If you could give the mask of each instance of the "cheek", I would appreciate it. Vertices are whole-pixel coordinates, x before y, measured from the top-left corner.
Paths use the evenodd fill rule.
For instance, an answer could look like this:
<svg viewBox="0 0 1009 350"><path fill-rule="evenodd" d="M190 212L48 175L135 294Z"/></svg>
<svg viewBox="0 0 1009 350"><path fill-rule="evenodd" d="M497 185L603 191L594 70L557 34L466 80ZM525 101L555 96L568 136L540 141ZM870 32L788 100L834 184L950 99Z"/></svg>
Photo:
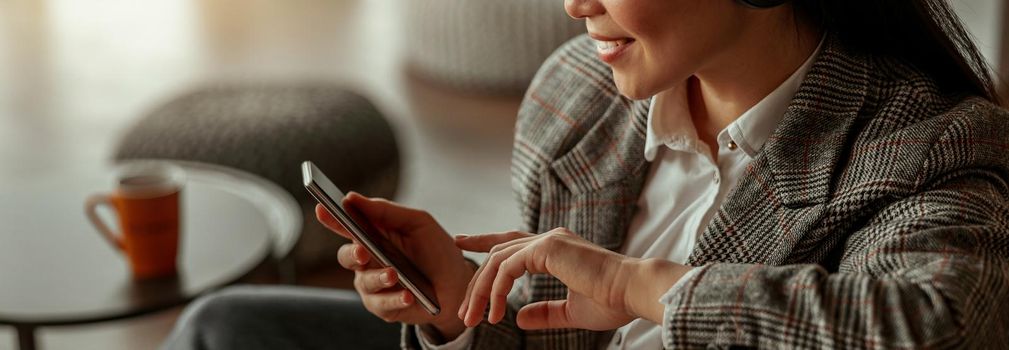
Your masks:
<svg viewBox="0 0 1009 350"><path fill-rule="evenodd" d="M742 20L734 8L718 5L703 5L704 1L691 1L661 0L677 4L644 9L631 13L613 14L615 20L625 23L624 28L638 41L630 60L614 71L614 77L621 92L629 98L646 98L681 83L708 65L714 64L720 53L737 38L741 36Z"/></svg>
<svg viewBox="0 0 1009 350"><path fill-rule="evenodd" d="M630 98L647 98L684 80L691 75L696 67L696 60L685 58L698 57L697 43L698 33L705 31L704 25L693 18L702 14L703 7L697 3L704 1L652 0L638 0L636 4L623 7L621 11L610 12L614 21L620 24L627 33L636 39L636 44L628 60L614 71L614 78L621 93Z"/></svg>
<svg viewBox="0 0 1009 350"><path fill-rule="evenodd" d="M708 6L699 4L712 0L699 1L695 0L634 0L634 5L626 5L621 11L612 13L614 21L618 23L632 36L641 43L646 54L661 53L672 50L666 50L690 42L691 37L705 30L703 21L697 21L696 16L703 16Z"/></svg>

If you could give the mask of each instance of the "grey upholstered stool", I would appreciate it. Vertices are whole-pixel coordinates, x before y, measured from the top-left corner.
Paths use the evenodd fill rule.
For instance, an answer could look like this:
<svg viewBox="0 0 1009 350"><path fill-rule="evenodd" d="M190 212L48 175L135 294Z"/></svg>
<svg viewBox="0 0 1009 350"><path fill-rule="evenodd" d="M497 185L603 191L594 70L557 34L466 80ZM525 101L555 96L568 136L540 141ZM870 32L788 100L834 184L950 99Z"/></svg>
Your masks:
<svg viewBox="0 0 1009 350"><path fill-rule="evenodd" d="M300 163L304 160L312 160L344 191L354 190L367 195L391 198L396 192L399 175L399 155L395 138L389 123L367 99L338 87L320 85L292 86L260 85L228 85L199 88L172 99L154 110L126 132L115 153L116 160L143 158L180 159L223 165L243 170L273 181L291 193L301 204L305 218L304 229L291 258L298 267L308 267L334 259L340 242L314 219L314 201L302 186Z"/></svg>
<svg viewBox="0 0 1009 350"><path fill-rule="evenodd" d="M585 33L585 24L572 19L565 13L563 2L536 0L413 0L403 2L406 61L411 72L433 81L463 90L490 93L508 94L524 92L542 63L555 49L574 36Z"/></svg>

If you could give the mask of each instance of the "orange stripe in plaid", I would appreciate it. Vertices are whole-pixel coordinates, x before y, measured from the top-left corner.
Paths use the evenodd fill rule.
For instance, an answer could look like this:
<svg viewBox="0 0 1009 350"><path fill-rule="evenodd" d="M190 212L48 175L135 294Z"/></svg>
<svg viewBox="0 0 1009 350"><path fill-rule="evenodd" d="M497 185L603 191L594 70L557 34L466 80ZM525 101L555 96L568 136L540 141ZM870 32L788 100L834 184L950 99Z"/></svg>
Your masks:
<svg viewBox="0 0 1009 350"><path fill-rule="evenodd" d="M553 115L558 117L564 121L572 127L577 127L578 123L572 118L563 112L559 110L555 107L543 101L541 97L535 92L534 92L529 95L530 99L534 101Z"/></svg>

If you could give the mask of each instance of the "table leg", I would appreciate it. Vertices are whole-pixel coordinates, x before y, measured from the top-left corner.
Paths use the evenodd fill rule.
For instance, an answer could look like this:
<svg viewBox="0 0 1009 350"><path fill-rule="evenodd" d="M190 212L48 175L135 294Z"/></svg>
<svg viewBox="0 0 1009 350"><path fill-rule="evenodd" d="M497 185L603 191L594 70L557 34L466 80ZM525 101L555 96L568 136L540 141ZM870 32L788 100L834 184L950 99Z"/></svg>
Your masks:
<svg viewBox="0 0 1009 350"><path fill-rule="evenodd" d="M18 335L19 350L35 350L36 348L35 327L27 325L20 325L15 327L17 331Z"/></svg>

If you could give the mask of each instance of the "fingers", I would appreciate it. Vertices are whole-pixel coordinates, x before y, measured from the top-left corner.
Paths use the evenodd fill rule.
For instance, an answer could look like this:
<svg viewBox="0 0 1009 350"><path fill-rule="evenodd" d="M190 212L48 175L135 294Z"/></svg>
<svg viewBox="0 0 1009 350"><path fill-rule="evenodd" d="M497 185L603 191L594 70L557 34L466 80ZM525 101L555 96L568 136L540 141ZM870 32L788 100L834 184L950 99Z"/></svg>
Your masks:
<svg viewBox="0 0 1009 350"><path fill-rule="evenodd" d="M428 323L430 316L421 308L416 305L415 297L408 291L397 286L398 276L392 268L377 268L355 272L354 286L361 296L363 304L368 311L387 322Z"/></svg>
<svg viewBox="0 0 1009 350"><path fill-rule="evenodd" d="M415 315L419 310L410 308L415 305L415 300L413 296L408 290L398 290L379 293L366 294L362 294L362 301L366 309L373 314L387 322L398 322L418 317Z"/></svg>
<svg viewBox="0 0 1009 350"><path fill-rule="evenodd" d="M494 252L487 260L483 266L481 271L474 278L472 286L468 292L468 305L463 320L467 327L473 327L480 323L483 318L488 302L492 301L499 302L504 302L507 296L507 292L501 295L492 295L491 290L493 285L494 279L498 276L500 267L502 262L522 250L525 246L521 244L516 244Z"/></svg>
<svg viewBox="0 0 1009 350"><path fill-rule="evenodd" d="M315 208L315 213L318 221L331 231L349 239L353 239L353 238L349 231L331 215L323 205L317 204Z"/></svg>
<svg viewBox="0 0 1009 350"><path fill-rule="evenodd" d="M393 268L383 268L381 269L374 269L359 271L355 274L355 288L362 294L373 294L392 287L398 283L398 276Z"/></svg>
<svg viewBox="0 0 1009 350"><path fill-rule="evenodd" d="M516 279L520 278L528 269L525 264L526 263L521 251L511 256L503 262L496 277L494 278L490 294L490 309L488 315L488 322L495 324L504 318L507 308L507 297Z"/></svg>
<svg viewBox="0 0 1009 350"><path fill-rule="evenodd" d="M517 231L512 231L508 232L494 233L469 236L465 235L460 235L456 236L456 246L463 250L478 252L488 252L495 246L503 243L515 240L535 236L531 234Z"/></svg>
<svg viewBox="0 0 1009 350"><path fill-rule="evenodd" d="M493 324L498 322L505 316L507 305L507 297L515 281L527 272L546 272L545 259L546 250L552 249L557 244L549 244L565 233L555 230L546 235L535 235L519 232L509 232L462 238L457 240L457 246L485 250L487 244L495 244L490 250L490 255L471 280L458 314L466 326L473 327L479 323L488 307L487 320Z"/></svg>
<svg viewBox="0 0 1009 350"><path fill-rule="evenodd" d="M350 192L343 200L344 207L355 210L373 223L387 229L409 231L426 225L437 224L437 223L430 214L424 211L406 207L384 199L368 198L361 195L355 192Z"/></svg>
<svg viewBox="0 0 1009 350"><path fill-rule="evenodd" d="M367 310L378 317L387 322L425 322L429 317L426 312L415 305L415 298L410 292L397 286L399 279L393 268L377 268L366 266L357 261L353 261L351 267L355 271L354 287L358 291ZM348 259L353 260L353 258L346 258L350 251L359 250L366 253L358 244L345 244L341 249L340 259L342 264Z"/></svg>
<svg viewBox="0 0 1009 350"><path fill-rule="evenodd" d="M497 253L509 247L527 242L536 238L534 235L530 235L524 238L517 239L500 244L492 248L489 256L483 265L479 266L468 284L464 298L460 306L458 313L459 318L465 320L467 312L470 306L470 297L472 294L473 288L478 279L482 274L487 266L496 266L496 264L492 264L491 262L495 261L495 255L499 261L500 260L506 257Z"/></svg>
<svg viewBox="0 0 1009 350"><path fill-rule="evenodd" d="M370 266L371 256L363 246L355 243L349 243L341 246L338 251L338 262L345 268L351 270L358 271Z"/></svg>
<svg viewBox="0 0 1009 350"><path fill-rule="evenodd" d="M527 330L565 328L570 328L574 326L568 311L568 300L553 300L551 301L543 301L530 304L520 309L516 317L517 324L519 328Z"/></svg>

